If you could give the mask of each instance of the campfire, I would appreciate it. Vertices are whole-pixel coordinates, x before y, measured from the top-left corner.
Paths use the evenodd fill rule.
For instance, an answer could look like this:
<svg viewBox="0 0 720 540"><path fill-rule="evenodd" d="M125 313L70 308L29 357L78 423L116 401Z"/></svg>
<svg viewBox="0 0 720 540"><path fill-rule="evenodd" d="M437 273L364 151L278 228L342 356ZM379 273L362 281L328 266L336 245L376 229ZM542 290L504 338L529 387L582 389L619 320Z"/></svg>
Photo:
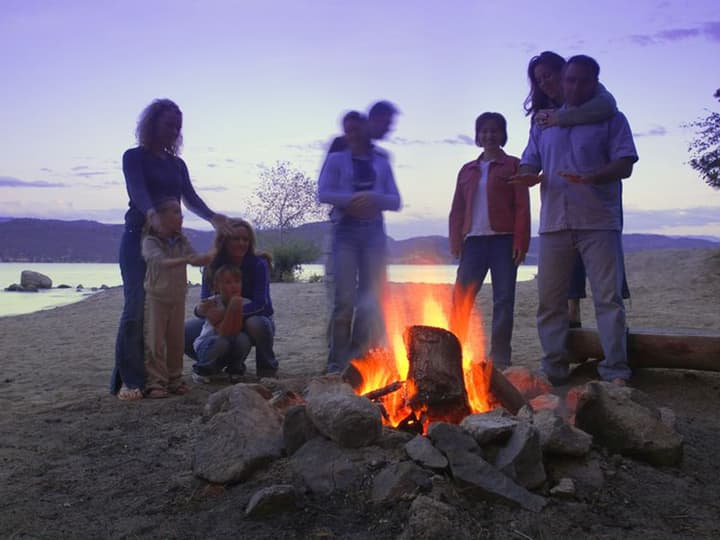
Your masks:
<svg viewBox="0 0 720 540"><path fill-rule="evenodd" d="M418 284L408 288L410 293L399 297L387 295L383 307L385 319L388 348L371 350L366 356L351 361L350 376L357 393L367 397L381 405L384 424L401 429L423 433L430 422L439 421L458 423L469 414L489 411L497 405L489 388L493 372L491 362L485 358L482 321L473 312L468 331L457 332L466 334L461 343L451 327L449 302L443 303L436 287Z"/></svg>

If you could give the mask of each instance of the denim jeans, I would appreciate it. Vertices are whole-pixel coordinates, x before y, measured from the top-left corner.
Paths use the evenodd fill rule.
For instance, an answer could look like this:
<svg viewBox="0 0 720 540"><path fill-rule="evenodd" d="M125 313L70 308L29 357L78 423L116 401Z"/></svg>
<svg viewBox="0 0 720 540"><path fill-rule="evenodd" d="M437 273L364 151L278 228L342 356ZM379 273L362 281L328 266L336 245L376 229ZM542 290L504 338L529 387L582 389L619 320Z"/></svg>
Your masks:
<svg viewBox="0 0 720 540"><path fill-rule="evenodd" d="M274 351L274 343L275 325L272 317L255 315L245 319L245 327L242 334L246 335L251 346L255 346L256 354L256 368L263 370L278 369L278 363ZM193 360L198 360L198 354L194 347L194 342L200 334L205 320L197 317L185 322L185 354Z"/></svg>
<svg viewBox="0 0 720 540"><path fill-rule="evenodd" d="M493 299L493 311L489 358L497 368L502 369L511 366L511 342L514 319L514 309L517 268L513 260L513 235L500 235L472 236L465 240L456 279L454 298L458 298L460 294L468 294L473 300L481 288L489 269L491 276ZM453 311L456 317L464 319L453 325L459 324L461 328L466 328L471 313L458 313L459 304L456 300Z"/></svg>
<svg viewBox="0 0 720 540"><path fill-rule="evenodd" d="M201 375L213 375L227 368L227 372L233 374L243 374L245 370L245 361L252 347L248 335L243 332L233 336L220 336L216 334L210 334L198 339L195 345L197 356L197 361L193 367L194 371Z"/></svg>
<svg viewBox="0 0 720 540"><path fill-rule="evenodd" d="M379 220L364 220L345 217L334 225L332 252L335 278L334 297L330 334L330 347L328 359L328 373L342 372L353 358L361 357L372 347L378 346L384 341L384 325L380 303L381 292L386 280L386 240L383 222Z"/></svg>
<svg viewBox="0 0 720 540"><path fill-rule="evenodd" d="M143 329L145 296L144 283L146 265L141 253L141 228L127 226L122 236L119 251L119 261L123 283L124 305L120 320L115 349L115 363L110 382L110 392L117 393L123 383L130 388L143 388L145 384L144 349Z"/></svg>
<svg viewBox="0 0 720 540"><path fill-rule="evenodd" d="M543 350L542 369L550 377L565 378L569 374L568 355L566 344L568 329L568 312L567 301L571 274L578 253L583 259L592 293L599 336L605 358L598 364L598 371L603 380L626 379L632 375L627 362L625 310L622 297L623 261L620 232L611 230L568 230L557 232L540 234L540 245L538 271L538 287L539 299L537 319L538 333Z"/></svg>

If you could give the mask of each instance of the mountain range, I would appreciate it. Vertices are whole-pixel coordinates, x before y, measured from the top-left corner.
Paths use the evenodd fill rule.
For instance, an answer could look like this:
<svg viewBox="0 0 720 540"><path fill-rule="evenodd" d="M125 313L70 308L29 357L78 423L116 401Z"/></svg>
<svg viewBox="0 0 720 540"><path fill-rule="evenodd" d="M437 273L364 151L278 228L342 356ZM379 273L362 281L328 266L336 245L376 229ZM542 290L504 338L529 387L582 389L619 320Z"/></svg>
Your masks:
<svg viewBox="0 0 720 540"><path fill-rule="evenodd" d="M0 218L0 262L87 262L108 263L117 262L118 248L124 225L119 224L104 224L93 221L69 221L26 218ZM449 252L448 239L443 236L424 236L400 240L388 239L389 262L395 264L451 264L455 262ZM720 248L720 241L716 239L689 237L674 237L650 234L624 234L623 239L625 252L632 252L650 249L709 248ZM327 241L331 226L328 221L306 224L285 233L285 240L315 244L322 251ZM197 251L206 251L212 244L215 232L185 229L185 233ZM268 250L278 242L278 232L272 231L258 231L258 248ZM532 238L525 264L537 264L537 238Z"/></svg>

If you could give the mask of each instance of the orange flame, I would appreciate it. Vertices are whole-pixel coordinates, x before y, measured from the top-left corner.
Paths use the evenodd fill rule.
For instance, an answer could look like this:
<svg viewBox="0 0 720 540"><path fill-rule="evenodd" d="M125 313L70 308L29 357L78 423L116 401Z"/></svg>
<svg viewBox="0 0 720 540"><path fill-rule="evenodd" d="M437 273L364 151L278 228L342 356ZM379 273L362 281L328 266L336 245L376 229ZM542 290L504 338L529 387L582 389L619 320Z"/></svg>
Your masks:
<svg viewBox="0 0 720 540"><path fill-rule="evenodd" d="M423 325L452 330L461 342L463 353L463 363L464 381L472 413L489 411L492 407L488 390L492 365L485 358L482 318L473 309L475 295L472 291L456 292L451 299L446 285L404 284L401 290L403 295L393 294L389 291L398 287L389 286L384 296L383 309L389 351L382 349L373 350L361 359L353 360L353 364L362 376L362 384L355 390L359 394L364 394L387 386L397 381L405 381L404 388L381 398L388 417L387 424L396 426L412 412L407 403L407 398L415 393L413 381L407 380L409 365L406 348L402 336L406 326Z"/></svg>

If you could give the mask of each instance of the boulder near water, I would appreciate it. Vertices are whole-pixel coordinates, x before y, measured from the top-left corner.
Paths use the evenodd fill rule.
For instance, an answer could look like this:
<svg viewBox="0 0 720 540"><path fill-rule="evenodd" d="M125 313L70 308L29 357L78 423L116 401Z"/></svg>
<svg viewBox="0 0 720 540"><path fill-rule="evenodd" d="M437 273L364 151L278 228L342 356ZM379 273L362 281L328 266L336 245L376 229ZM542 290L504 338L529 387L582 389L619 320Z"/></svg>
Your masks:
<svg viewBox="0 0 720 540"><path fill-rule="evenodd" d="M29 289L47 289L52 288L52 280L47 276L38 272L27 270L23 270L21 273L21 287Z"/></svg>

